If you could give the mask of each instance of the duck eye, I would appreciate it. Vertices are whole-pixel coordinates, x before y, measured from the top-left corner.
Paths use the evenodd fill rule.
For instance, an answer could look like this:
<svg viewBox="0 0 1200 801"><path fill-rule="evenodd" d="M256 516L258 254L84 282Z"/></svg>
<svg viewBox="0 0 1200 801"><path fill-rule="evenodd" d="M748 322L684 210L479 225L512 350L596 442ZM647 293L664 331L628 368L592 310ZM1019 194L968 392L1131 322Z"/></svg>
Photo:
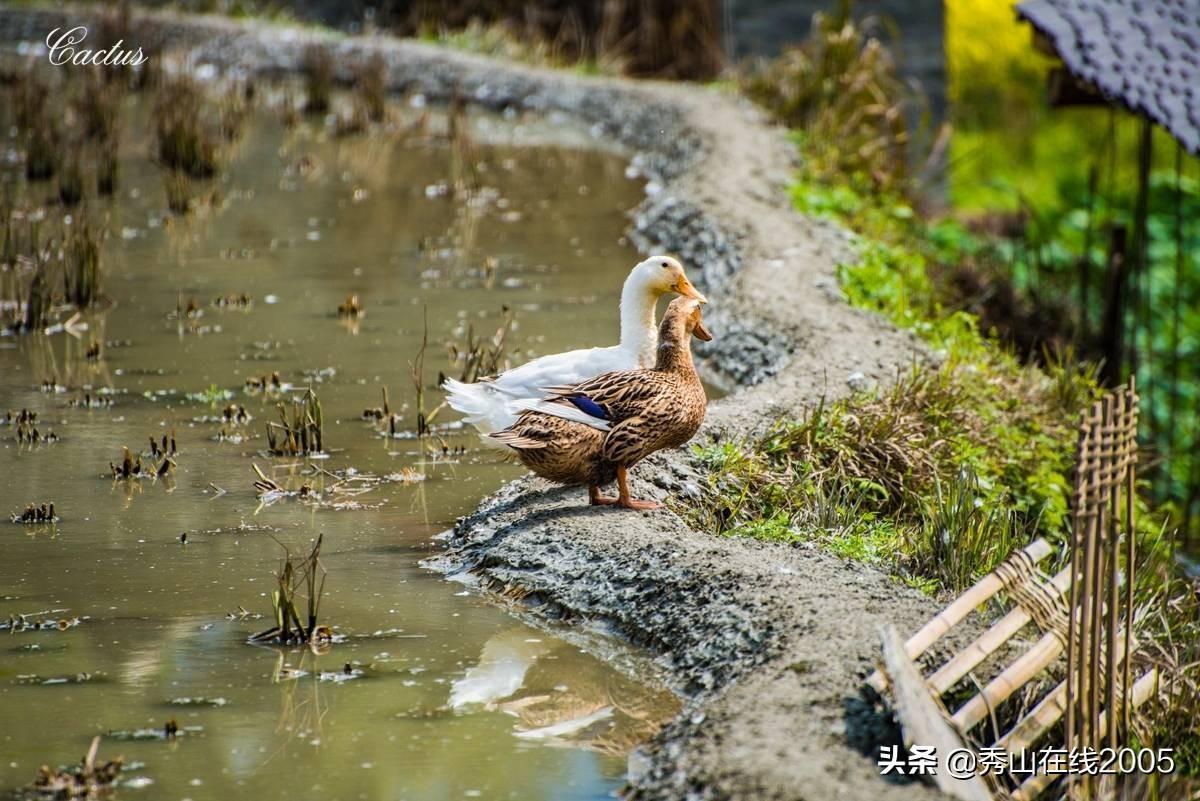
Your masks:
<svg viewBox="0 0 1200 801"><path fill-rule="evenodd" d="M660 263L660 266L665 269L669 269L669 263L665 261L664 261Z"/></svg>

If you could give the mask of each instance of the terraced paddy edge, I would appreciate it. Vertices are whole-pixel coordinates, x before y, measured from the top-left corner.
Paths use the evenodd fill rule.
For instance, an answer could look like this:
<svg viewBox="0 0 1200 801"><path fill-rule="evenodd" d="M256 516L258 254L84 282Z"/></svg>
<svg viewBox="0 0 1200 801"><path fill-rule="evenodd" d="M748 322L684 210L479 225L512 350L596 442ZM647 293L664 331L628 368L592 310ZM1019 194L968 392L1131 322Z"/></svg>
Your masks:
<svg viewBox="0 0 1200 801"><path fill-rule="evenodd" d="M586 508L582 495L526 479L507 485L454 527L444 552L431 566L478 581L485 590L521 600L520 609L534 617L574 620L618 633L654 652L688 702L678 718L631 757L628 794L637 798L924 798L936 795L925 787L885 785L868 753L888 730L858 692L878 653L878 626L887 620L911 631L935 610L932 602L875 570L814 550L713 537L690 529L668 511L643 514ZM441 101L456 93L484 107L535 109L588 123L600 138L620 144L649 183L647 199L633 212L631 236L642 250L665 248L679 253L712 301L708 317L717 340L703 354L709 376L735 391L712 405L700 439L746 434L818 400L843 395L854 372L881 383L922 353L916 340L872 316L850 308L839 291L833 269L848 247L843 232L793 213L783 190L795 156L784 136L743 101L708 88L595 78L513 65L410 41L327 36L341 70L365 53L377 52L387 61L389 88ZM193 61L260 74L294 72L313 33L269 24L154 14L138 22L138 35L190 50ZM638 468L635 492L660 497L698 489L694 467L683 450L661 455ZM89 10L0 9L0 39L38 41L53 27L87 22Z"/></svg>

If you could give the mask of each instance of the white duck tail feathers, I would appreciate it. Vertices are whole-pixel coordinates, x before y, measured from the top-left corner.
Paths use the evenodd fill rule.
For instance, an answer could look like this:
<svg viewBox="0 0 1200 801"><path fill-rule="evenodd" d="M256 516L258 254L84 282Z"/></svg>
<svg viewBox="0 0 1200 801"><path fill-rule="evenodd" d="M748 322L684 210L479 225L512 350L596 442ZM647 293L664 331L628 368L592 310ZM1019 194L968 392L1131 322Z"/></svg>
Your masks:
<svg viewBox="0 0 1200 801"><path fill-rule="evenodd" d="M481 381L473 383L466 383L448 377L443 385L447 398L447 403L454 409L464 415L464 420L478 429L481 434L489 434L507 427L515 421L516 415L508 409L512 399L491 381Z"/></svg>

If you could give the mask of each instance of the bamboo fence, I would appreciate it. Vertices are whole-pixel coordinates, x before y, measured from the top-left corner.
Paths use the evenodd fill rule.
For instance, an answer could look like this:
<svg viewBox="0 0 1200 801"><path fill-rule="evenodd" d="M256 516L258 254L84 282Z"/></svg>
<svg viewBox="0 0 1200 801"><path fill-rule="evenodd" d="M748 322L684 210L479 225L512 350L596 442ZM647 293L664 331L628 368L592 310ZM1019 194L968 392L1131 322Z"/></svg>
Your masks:
<svg viewBox="0 0 1200 801"><path fill-rule="evenodd" d="M1128 741L1132 711L1152 697L1159 687L1155 670L1134 678L1131 657L1138 645L1133 637L1134 501L1138 399L1132 380L1093 404L1081 420L1069 564L1051 576L1040 570L1055 549L1042 538L1015 552L993 572L985 576L906 641L898 658L895 647L885 646L886 673L876 672L867 681L877 689L892 689L907 742L917 742L916 733L941 730L927 718L930 709L938 710L957 737L977 748L1002 749L1009 757L1021 757L1036 744L1058 745L1068 750L1115 748ZM1008 607L1007 612L928 676L909 670L941 637L990 600ZM988 774L994 791L1014 801L1033 801L1064 776L1039 769L1027 775ZM1005 665L987 668L987 682L981 685L974 671L990 659L999 662L1017 646L1012 640L1032 622L1038 631L1036 640ZM1097 798L1102 789L1096 776L1068 775L1066 795L1074 801ZM1031 701L1030 683L1050 667L1061 665L1065 657L1065 678L1039 699ZM978 691L955 709L948 709L942 698L965 679L975 683ZM1002 732L998 711L1004 703L1030 703L1030 709ZM942 788L960 798L978 798L978 789L952 786ZM914 704L913 675L931 704ZM921 706L924 718L911 711Z"/></svg>

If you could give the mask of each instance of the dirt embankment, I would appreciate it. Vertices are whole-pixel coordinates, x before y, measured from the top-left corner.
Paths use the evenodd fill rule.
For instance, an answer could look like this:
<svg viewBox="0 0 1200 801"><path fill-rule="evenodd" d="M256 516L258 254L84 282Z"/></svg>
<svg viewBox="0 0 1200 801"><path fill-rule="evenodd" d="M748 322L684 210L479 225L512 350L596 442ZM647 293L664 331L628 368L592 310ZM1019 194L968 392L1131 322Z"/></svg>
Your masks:
<svg viewBox="0 0 1200 801"><path fill-rule="evenodd" d="M890 730L858 692L879 651L878 626L889 621L910 632L935 611L933 602L878 571L812 549L721 538L693 530L670 512L640 513L586 507L581 492L552 489L528 478L508 485L457 525L437 565L446 572L471 571L486 589L521 598L529 614L603 628L649 648L687 700L683 713L630 759L629 793L636 798L843 799L931 799L937 794L923 786L885 784L869 754ZM783 133L739 98L703 87L598 79L501 63L422 44L388 39L328 37L344 76L362 55L377 52L387 60L390 89L444 100L456 91L480 106L562 112L591 126L597 136L622 143L649 182L647 200L633 212L632 235L641 249L677 251L712 301L706 315L717 340L702 355L711 375L735 391L712 406L699 440L746 435L826 397L846 394L848 379L884 383L921 352L914 338L848 306L837 287L835 264L849 255L845 233L792 212L785 188L796 158ZM160 44L189 51L193 61L257 74L295 71L312 33L272 25L155 14L140 20L132 46ZM635 492L653 496L702 491L694 466L685 450L659 455L636 470ZM0 40L38 42L53 28L85 21L94 11L0 8Z"/></svg>

